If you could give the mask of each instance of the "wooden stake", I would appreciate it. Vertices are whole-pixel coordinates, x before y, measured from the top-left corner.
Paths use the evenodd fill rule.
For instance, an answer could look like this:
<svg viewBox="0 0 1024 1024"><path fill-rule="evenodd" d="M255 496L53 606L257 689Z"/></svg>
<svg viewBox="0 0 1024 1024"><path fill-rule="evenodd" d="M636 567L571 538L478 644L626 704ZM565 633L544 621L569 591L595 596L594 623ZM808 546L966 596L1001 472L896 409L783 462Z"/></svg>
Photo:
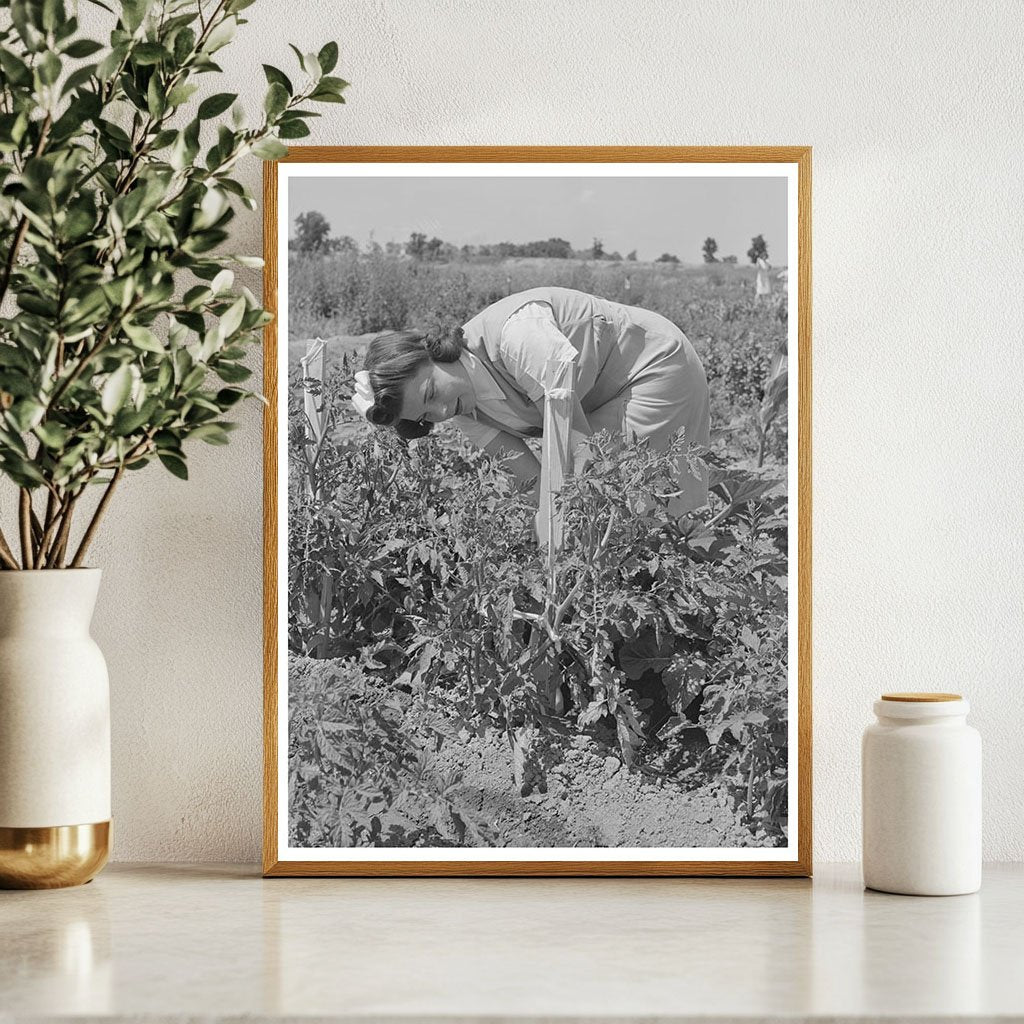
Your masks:
<svg viewBox="0 0 1024 1024"><path fill-rule="evenodd" d="M321 339L307 341L306 354L300 361L303 377L306 435L304 449L306 456L306 489L308 499L315 500L321 496L317 470L318 455L323 440L324 424L324 412L323 387L326 374L326 343ZM333 605L333 579L326 569L322 577L316 625L319 634L315 649L316 658L326 658L329 650L331 612ZM308 385L313 382L320 383L319 405L313 389Z"/></svg>
<svg viewBox="0 0 1024 1024"><path fill-rule="evenodd" d="M553 498L562 488L572 466L572 454L570 449L572 412L575 398L575 362L551 360L545 365L545 397L538 522L538 530L541 543L548 545L549 582L553 582L554 560L563 542L563 518Z"/></svg>

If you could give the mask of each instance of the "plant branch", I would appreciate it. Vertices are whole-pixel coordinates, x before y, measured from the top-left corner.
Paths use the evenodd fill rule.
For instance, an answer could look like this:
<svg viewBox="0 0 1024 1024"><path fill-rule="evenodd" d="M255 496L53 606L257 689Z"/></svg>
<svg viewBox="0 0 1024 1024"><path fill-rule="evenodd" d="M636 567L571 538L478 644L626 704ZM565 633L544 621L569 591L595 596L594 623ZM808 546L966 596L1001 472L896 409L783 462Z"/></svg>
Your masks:
<svg viewBox="0 0 1024 1024"><path fill-rule="evenodd" d="M31 504L31 494L28 488L21 487L20 491L19 506L19 516L20 536L22 555L22 567L27 570L34 568L31 528L32 509Z"/></svg>
<svg viewBox="0 0 1024 1024"><path fill-rule="evenodd" d="M0 560L6 568L15 570L19 569L18 563L14 556L1 529L0 531Z"/></svg>
<svg viewBox="0 0 1024 1024"><path fill-rule="evenodd" d="M71 564L72 568L80 567L115 490L124 472L124 466L120 465L109 482L84 534Z"/></svg>
<svg viewBox="0 0 1024 1024"><path fill-rule="evenodd" d="M716 525L730 514L736 509L740 507L740 503L728 502L723 509L706 523L706 527L710 529Z"/></svg>
<svg viewBox="0 0 1024 1024"><path fill-rule="evenodd" d="M69 501L56 497L52 491L48 498L47 516L46 516L43 535L38 545L35 560L38 567L47 567L49 562L49 555L59 533L65 511ZM52 501L53 508L51 513L50 505Z"/></svg>
<svg viewBox="0 0 1024 1024"><path fill-rule="evenodd" d="M558 605L554 615L552 626L556 631L562 623L570 607L572 602L581 590L586 578L585 574L581 573L580 576L563 601Z"/></svg>
<svg viewBox="0 0 1024 1024"><path fill-rule="evenodd" d="M60 527L46 562L45 568L60 568L66 550L72 519L73 512L81 489L73 495L69 495L64 505L60 518Z"/></svg>

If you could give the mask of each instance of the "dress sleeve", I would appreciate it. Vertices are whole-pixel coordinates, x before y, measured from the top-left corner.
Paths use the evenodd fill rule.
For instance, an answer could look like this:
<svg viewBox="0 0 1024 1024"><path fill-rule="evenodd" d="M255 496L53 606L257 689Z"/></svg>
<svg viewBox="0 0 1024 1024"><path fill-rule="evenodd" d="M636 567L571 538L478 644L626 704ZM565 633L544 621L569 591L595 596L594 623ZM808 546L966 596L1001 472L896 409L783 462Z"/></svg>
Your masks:
<svg viewBox="0 0 1024 1024"><path fill-rule="evenodd" d="M499 430L479 422L474 416L453 416L451 420L475 447L482 450L488 443L501 434Z"/></svg>
<svg viewBox="0 0 1024 1024"><path fill-rule="evenodd" d="M544 393L544 368L548 360L557 359L578 362L578 352L559 329L549 303L532 302L526 304L511 315L502 327L499 345L500 359L532 402L540 402Z"/></svg>

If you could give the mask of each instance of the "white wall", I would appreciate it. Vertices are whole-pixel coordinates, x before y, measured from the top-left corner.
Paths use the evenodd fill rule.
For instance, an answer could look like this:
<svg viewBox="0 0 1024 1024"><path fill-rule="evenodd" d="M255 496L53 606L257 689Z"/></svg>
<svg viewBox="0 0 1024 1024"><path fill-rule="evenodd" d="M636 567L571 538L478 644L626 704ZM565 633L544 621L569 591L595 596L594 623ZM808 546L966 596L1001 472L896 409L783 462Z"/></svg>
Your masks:
<svg viewBox="0 0 1024 1024"><path fill-rule="evenodd" d="M215 89L238 91L254 108L263 94L262 61L291 67L290 40L306 51L335 38L343 51L338 73L352 82L348 106L327 108L307 142L318 144L808 144L814 147L814 529L815 853L820 861L859 857L859 736L882 689L953 689L970 697L986 749L986 856L1024 859L1024 643L1022 639L1024 522L1018 497L1024 464L1021 413L1024 271L1022 197L1022 9L1018 3L755 2L427 0L258 0L234 45L222 52L225 74ZM113 688L115 856L120 859L257 860L260 840L261 688L261 436L255 404L232 448L197 451L189 485L153 469L129 481L93 560L107 569L94 633L109 659ZM237 220L237 251L260 252L261 224L256 213ZM245 174L256 187L261 168L253 161Z"/></svg>

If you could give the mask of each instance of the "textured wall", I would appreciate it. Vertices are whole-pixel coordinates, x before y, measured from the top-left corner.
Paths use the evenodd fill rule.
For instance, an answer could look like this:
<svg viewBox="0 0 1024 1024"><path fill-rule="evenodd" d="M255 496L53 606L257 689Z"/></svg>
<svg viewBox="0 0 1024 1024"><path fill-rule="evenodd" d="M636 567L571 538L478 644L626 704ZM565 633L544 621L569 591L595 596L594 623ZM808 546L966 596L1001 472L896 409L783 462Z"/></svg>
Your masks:
<svg viewBox="0 0 1024 1024"><path fill-rule="evenodd" d="M307 142L323 144L808 144L814 147L814 634L816 857L825 860L859 857L859 735L880 689L949 688L968 694L985 741L987 857L1024 859L1024 716L1021 481L1022 289L1022 24L1020 3L685 3L674 0L349 1L259 0L222 62L226 72L216 89L238 91L254 108L262 94L262 60L290 68L289 40L307 51L334 37L343 49L339 73L353 82L348 106L329 109ZM261 440L255 405L231 448L197 451L187 486L155 470L130 480L94 558L106 571L95 633L109 659L113 688L115 856L120 859L257 859L260 838ZM235 250L259 252L259 216L239 216ZM254 161L244 172L255 187L261 171Z"/></svg>

